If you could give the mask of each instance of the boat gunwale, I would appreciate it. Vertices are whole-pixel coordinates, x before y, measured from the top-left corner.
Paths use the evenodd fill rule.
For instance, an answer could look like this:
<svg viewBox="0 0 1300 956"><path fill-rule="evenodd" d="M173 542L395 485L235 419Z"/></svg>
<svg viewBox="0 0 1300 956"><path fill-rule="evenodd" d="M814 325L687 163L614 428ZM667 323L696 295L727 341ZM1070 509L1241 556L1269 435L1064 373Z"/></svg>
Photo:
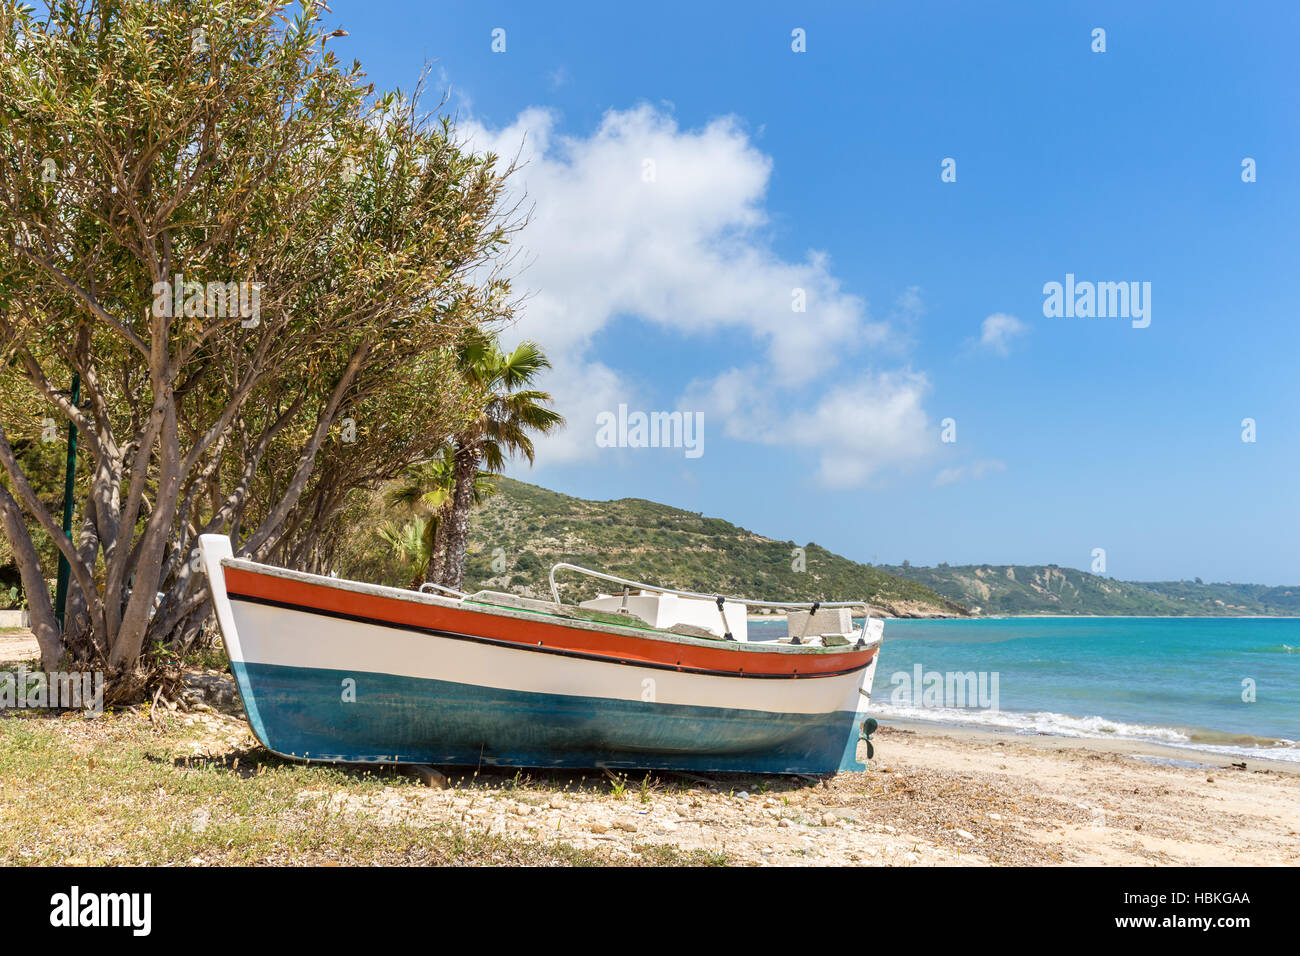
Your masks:
<svg viewBox="0 0 1300 956"><path fill-rule="evenodd" d="M404 589L297 571L240 558L221 558L220 565L242 571L380 598L400 600L411 604L438 607L525 621L537 621L538 612L449 598ZM721 638L699 638L651 628L583 620L556 615L548 623L558 627L651 640L697 648L766 655L823 656L845 654L861 654L880 647L880 638L872 639L860 648L851 643L842 646L796 645L785 643L728 641ZM322 609L305 606L302 610L326 612ZM406 626L398 622L383 622L396 627ZM249 597L232 592L231 598Z"/></svg>

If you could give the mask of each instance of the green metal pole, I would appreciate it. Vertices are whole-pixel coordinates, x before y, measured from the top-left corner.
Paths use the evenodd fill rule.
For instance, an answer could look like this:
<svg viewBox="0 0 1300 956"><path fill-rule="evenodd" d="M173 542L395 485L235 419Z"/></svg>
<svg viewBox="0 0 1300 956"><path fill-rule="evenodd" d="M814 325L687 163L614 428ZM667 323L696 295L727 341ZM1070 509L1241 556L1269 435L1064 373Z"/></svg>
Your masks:
<svg viewBox="0 0 1300 956"><path fill-rule="evenodd" d="M77 431L75 423L70 421L68 427L68 434L62 526L64 534L72 538L72 524L75 483ZM63 628L70 574L70 566L65 556L60 551L58 568L55 607L56 619ZM74 373L71 390L71 401L74 408L79 405L79 374Z"/></svg>

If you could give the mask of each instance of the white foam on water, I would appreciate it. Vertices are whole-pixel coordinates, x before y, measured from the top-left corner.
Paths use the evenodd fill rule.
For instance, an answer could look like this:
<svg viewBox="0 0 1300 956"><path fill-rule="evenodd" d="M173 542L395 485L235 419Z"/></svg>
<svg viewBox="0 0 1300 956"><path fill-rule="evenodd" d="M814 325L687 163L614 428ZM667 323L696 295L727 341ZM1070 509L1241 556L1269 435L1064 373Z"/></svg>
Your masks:
<svg viewBox="0 0 1300 956"><path fill-rule="evenodd" d="M1102 738L1109 737L1154 739L1170 743L1188 741L1187 735L1178 729L1131 724L1095 716L1082 718L1046 711L1020 712L984 709L926 708L873 703L870 709L873 714L944 723L957 723L1008 729L1023 733L1044 733L1057 736Z"/></svg>
<svg viewBox="0 0 1300 956"><path fill-rule="evenodd" d="M1300 763L1300 743L1285 739L1278 739L1273 747L1257 746L1253 747L1230 745L1215 745L1195 743L1175 746L1182 746L1187 749L1239 758L1262 759L1291 763Z"/></svg>
<svg viewBox="0 0 1300 956"><path fill-rule="evenodd" d="M1135 740L1230 756L1300 763L1300 742L1281 739L1273 747L1205 744L1193 742L1185 731L1175 728L1134 724L1096 716L1080 717L1045 711L1021 712L981 709L929 708L902 706L872 702L868 712L876 717L905 719L945 724L957 724L1012 731L1021 734L1041 734L1075 738Z"/></svg>

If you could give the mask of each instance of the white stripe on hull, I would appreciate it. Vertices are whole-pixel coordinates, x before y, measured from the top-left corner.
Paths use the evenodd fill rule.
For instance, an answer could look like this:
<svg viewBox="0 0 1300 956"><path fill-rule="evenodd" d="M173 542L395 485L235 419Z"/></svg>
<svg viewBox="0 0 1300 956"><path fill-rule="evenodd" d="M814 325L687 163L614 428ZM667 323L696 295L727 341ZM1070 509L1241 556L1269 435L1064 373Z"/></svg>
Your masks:
<svg viewBox="0 0 1300 956"><path fill-rule="evenodd" d="M234 600L231 604L244 662L337 670L359 674L369 672L448 681L516 691L761 711L812 714L865 710L866 699L858 689L870 690L876 659L864 670L837 676L790 679L724 677L597 661L563 655L510 648Z"/></svg>

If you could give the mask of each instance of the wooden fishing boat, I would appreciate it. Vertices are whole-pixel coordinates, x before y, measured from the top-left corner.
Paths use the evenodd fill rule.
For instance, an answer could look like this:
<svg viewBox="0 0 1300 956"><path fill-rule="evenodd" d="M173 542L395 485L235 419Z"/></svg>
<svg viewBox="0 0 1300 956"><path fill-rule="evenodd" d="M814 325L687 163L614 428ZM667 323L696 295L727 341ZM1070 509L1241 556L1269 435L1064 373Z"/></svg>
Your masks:
<svg viewBox="0 0 1300 956"><path fill-rule="evenodd" d="M210 535L201 538L201 554L216 614L250 726L268 750L309 761L757 772L817 774L864 768L857 758L858 741L876 726L865 714L884 626L864 602L800 603L744 601L655 587L564 564L551 569L552 602L491 591L424 593L312 575L233 558L229 539ZM620 585L623 590L575 605L562 603L555 574L571 571ZM786 636L770 641L748 640L746 610L758 605L788 612ZM860 628L853 624L852 608L865 614Z"/></svg>

